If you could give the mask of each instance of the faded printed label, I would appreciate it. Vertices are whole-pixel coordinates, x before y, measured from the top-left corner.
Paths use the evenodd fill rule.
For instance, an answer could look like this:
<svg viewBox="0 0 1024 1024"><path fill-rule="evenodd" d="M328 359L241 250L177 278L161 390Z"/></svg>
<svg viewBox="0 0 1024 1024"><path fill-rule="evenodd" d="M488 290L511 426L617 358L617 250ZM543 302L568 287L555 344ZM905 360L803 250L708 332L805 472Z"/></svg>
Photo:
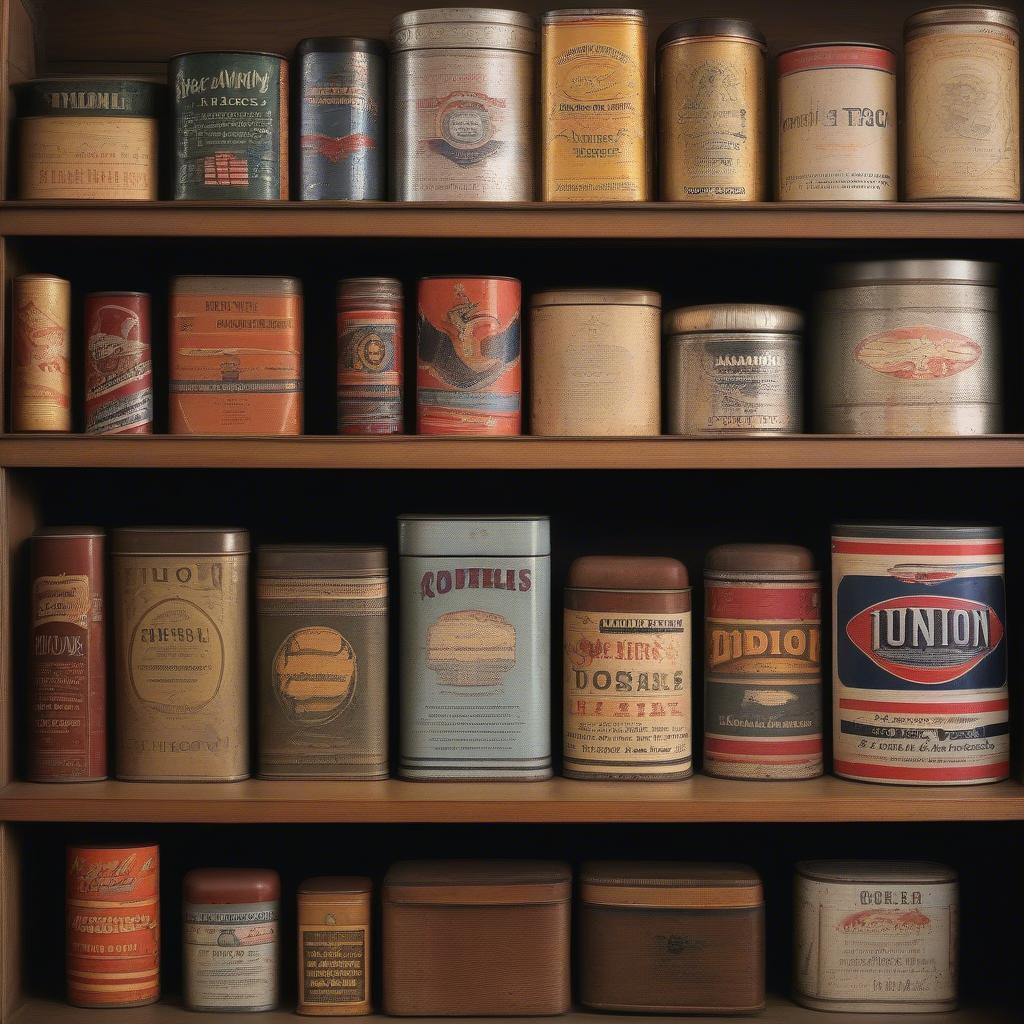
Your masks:
<svg viewBox="0 0 1024 1024"><path fill-rule="evenodd" d="M943 328L927 325L894 328L868 337L857 344L854 350L854 358L863 365L877 372L899 379L920 381L941 380L966 371L976 364L982 355L982 347L971 338Z"/></svg>
<svg viewBox="0 0 1024 1024"><path fill-rule="evenodd" d="M149 341L143 338L139 309L112 302L94 302L87 327L86 350L86 391L85 398L86 430L90 433L137 433L150 431L153 417L152 366ZM148 298L145 307L148 312Z"/></svg>
<svg viewBox="0 0 1024 1024"><path fill-rule="evenodd" d="M322 1006L366 1002L366 929L347 925L319 925L299 926L301 1003Z"/></svg>
<svg viewBox="0 0 1024 1024"><path fill-rule="evenodd" d="M716 342L699 346L700 367L706 398L703 403L704 413L698 427L709 432L754 430L786 432L798 430L800 426L800 358L793 345L756 344L755 338L734 343ZM686 388L701 386L698 379L682 382ZM694 415L700 406L695 402Z"/></svg>
<svg viewBox="0 0 1024 1024"><path fill-rule="evenodd" d="M41 306L30 296L17 303L13 313L13 345L12 428L21 431L71 431L71 393L70 344L67 324L55 316L56 308Z"/></svg>
<svg viewBox="0 0 1024 1024"><path fill-rule="evenodd" d="M52 622L63 622L85 629L88 625L91 608L91 601L89 577L82 575L36 576L32 587L33 628Z"/></svg>
<svg viewBox="0 0 1024 1024"><path fill-rule="evenodd" d="M402 313L398 311L346 311L338 312L337 414L339 434L356 435L396 434L403 432L402 375Z"/></svg>

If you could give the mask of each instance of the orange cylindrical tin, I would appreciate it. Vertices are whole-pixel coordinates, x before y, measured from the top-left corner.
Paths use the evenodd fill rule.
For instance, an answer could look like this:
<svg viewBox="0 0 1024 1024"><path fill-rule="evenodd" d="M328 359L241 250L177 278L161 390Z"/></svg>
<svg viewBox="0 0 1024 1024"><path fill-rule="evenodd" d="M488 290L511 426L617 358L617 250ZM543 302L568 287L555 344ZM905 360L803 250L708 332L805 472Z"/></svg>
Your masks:
<svg viewBox="0 0 1024 1024"><path fill-rule="evenodd" d="M140 292L97 292L85 296L85 427L87 433L151 434L153 423L152 364L150 342L150 295Z"/></svg>
<svg viewBox="0 0 1024 1024"><path fill-rule="evenodd" d="M417 336L417 429L419 434L472 435L518 435L521 431L521 283L513 278L463 276L422 278L419 284Z"/></svg>

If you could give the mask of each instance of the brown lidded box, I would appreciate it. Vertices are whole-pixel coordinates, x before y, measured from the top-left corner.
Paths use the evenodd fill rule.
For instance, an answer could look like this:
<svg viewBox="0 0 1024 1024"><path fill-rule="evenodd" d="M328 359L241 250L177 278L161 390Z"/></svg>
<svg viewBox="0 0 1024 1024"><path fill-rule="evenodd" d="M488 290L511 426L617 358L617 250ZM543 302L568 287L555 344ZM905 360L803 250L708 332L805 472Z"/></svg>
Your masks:
<svg viewBox="0 0 1024 1024"><path fill-rule="evenodd" d="M392 866L383 885L383 991L385 1012L392 1015L428 1015L441 1016L556 1015L568 1011L570 1003L570 924L571 872L567 864L548 861L488 861L452 860L407 862Z"/></svg>
<svg viewBox="0 0 1024 1024"><path fill-rule="evenodd" d="M646 1013L725 1014L756 1012L765 1006L764 900L761 880L754 870L744 865L665 862L589 862L580 871L579 950L580 1002L593 1009Z"/></svg>

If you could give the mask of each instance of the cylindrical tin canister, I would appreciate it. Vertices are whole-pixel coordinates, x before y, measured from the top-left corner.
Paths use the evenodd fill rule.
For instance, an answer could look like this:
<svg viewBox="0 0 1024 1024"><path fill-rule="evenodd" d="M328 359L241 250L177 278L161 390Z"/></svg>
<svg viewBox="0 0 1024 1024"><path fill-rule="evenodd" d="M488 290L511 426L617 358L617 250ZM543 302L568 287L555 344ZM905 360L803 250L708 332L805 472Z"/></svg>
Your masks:
<svg viewBox="0 0 1024 1024"><path fill-rule="evenodd" d="M117 433L152 434L153 416L153 389L152 380L150 295L139 292L98 292L85 296L85 424L87 432L96 434Z"/></svg>
<svg viewBox="0 0 1024 1024"><path fill-rule="evenodd" d="M403 395L403 338L404 308L402 282L389 278L351 278L338 281L336 301L337 321L337 411L338 433L344 435L372 435L399 434L404 431Z"/></svg>
<svg viewBox="0 0 1024 1024"><path fill-rule="evenodd" d="M392 72L392 198L401 201L527 201L534 200L534 70L537 42L534 18L516 11L462 7L409 11L394 18L391 28Z"/></svg>
<svg viewBox="0 0 1024 1024"><path fill-rule="evenodd" d="M163 102L164 86L156 82L107 76L41 78L17 86L19 141L19 199L58 200L154 200L158 198L158 118Z"/></svg>
<svg viewBox="0 0 1024 1024"><path fill-rule="evenodd" d="M298 914L298 1014L329 1016L365 1015L371 1013L371 880L363 877L317 877L301 882L297 892Z"/></svg>
<svg viewBox="0 0 1024 1024"><path fill-rule="evenodd" d="M777 200L854 201L896 200L898 194L896 54L891 50L872 44L840 42L797 47L779 54Z"/></svg>
<svg viewBox="0 0 1024 1024"><path fill-rule="evenodd" d="M756 304L724 304L683 308L666 313L666 432L689 436L752 436L800 433L803 428L802 314L794 309Z"/></svg>
<svg viewBox="0 0 1024 1024"><path fill-rule="evenodd" d="M518 435L521 431L521 283L514 278L464 276L423 278L419 281L417 332L417 430L419 434L474 435Z"/></svg>
<svg viewBox="0 0 1024 1024"><path fill-rule="evenodd" d="M647 436L661 433L660 336L660 296L657 292L629 289L566 289L533 294L530 303L532 344L530 363L531 403L530 432L535 435L558 436Z"/></svg>
<svg viewBox="0 0 1024 1024"><path fill-rule="evenodd" d="M173 131L175 142L173 174L175 199L279 200L288 199L288 62L277 54L249 52L198 52L174 55L169 61L168 78L173 90Z"/></svg>
<svg viewBox="0 0 1024 1024"><path fill-rule="evenodd" d="M660 199L669 200L761 201L767 198L767 159L768 149L765 38L751 22L731 18L698 18L672 24L658 39L658 89Z"/></svg>
<svg viewBox="0 0 1024 1024"><path fill-rule="evenodd" d="M301 40L296 51L299 85L298 106L298 198L304 200L382 200L387 198L387 152L386 113L387 91L387 46L379 40L351 37L321 37Z"/></svg>
<svg viewBox="0 0 1024 1024"><path fill-rule="evenodd" d="M659 557L584 556L570 565L564 599L563 661L564 711L564 746L563 773L569 778L653 781L688 778L692 773L691 677L691 595L686 567L675 559Z"/></svg>
<svg viewBox="0 0 1024 1024"><path fill-rule="evenodd" d="M131 781L232 781L248 777L248 659L247 612L249 538L246 530L184 527L118 529L112 537L117 752L116 777Z"/></svg>
<svg viewBox="0 0 1024 1024"><path fill-rule="evenodd" d="M155 845L121 846L76 846L66 847L66 965L68 1002L75 1006L109 1008L147 1005L158 1000L160 992L160 921L159 848Z"/></svg>
<svg viewBox="0 0 1024 1024"><path fill-rule="evenodd" d="M36 530L30 541L31 618L28 684L28 780L42 782L98 781L107 777L106 734L106 673L104 583L104 531L89 527L61 527Z"/></svg>
<svg viewBox="0 0 1024 1024"><path fill-rule="evenodd" d="M892 260L844 265L835 271L831 288L821 296L815 366L817 422L820 432L897 436L999 433L1002 426L1002 364L996 265L972 260Z"/></svg>
<svg viewBox="0 0 1024 1024"><path fill-rule="evenodd" d="M186 276L173 279L170 300L170 410L169 421L170 433L222 435L301 434L303 418L303 306L301 281L290 277L226 277Z"/></svg>
<svg viewBox="0 0 1024 1024"><path fill-rule="evenodd" d="M795 883L795 943L793 996L798 1003L817 1010L881 1014L955 1010L957 999L959 902L957 876L952 868L929 862L844 861L811 861L797 863Z"/></svg>
<svg viewBox="0 0 1024 1024"><path fill-rule="evenodd" d="M401 775L412 779L529 781L551 777L550 696L550 526L546 516L451 516L408 515L399 517L399 543L401 558Z"/></svg>
<svg viewBox="0 0 1024 1024"><path fill-rule="evenodd" d="M813 778L823 774L823 726L821 656L821 584L809 549L781 544L727 544L711 549L705 563L705 710L704 772L712 776L763 781Z"/></svg>
<svg viewBox="0 0 1024 1024"><path fill-rule="evenodd" d="M971 526L857 524L832 527L834 768L837 775L869 782L926 785L962 785L1005 780L1009 771L1009 749L1003 535L997 527Z"/></svg>
<svg viewBox="0 0 1024 1024"><path fill-rule="evenodd" d="M377 547L288 546L262 546L257 553L256 608L258 626L259 740L259 774L265 778L381 779L388 777L388 573L386 548Z"/></svg>
<svg viewBox="0 0 1024 1024"><path fill-rule="evenodd" d="M645 12L635 9L568 9L545 12L542 19L541 90L542 200L547 201L648 201L651 197L651 144L649 135L647 29Z"/></svg>
<svg viewBox="0 0 1024 1024"><path fill-rule="evenodd" d="M26 274L15 278L12 284L12 335L11 432L68 432L72 430L71 381L71 285L67 280L47 274Z"/></svg>
<svg viewBox="0 0 1024 1024"><path fill-rule="evenodd" d="M1014 11L975 5L959 5L927 9L911 16L904 25L906 104L904 117L905 197L911 200L945 199L1020 200L1020 147L1019 20Z"/></svg>
<svg viewBox="0 0 1024 1024"><path fill-rule="evenodd" d="M269 869L241 868L196 868L185 875L182 886L184 1005L192 1011L265 1011L275 1008L278 1000L279 968L280 881L277 872Z"/></svg>

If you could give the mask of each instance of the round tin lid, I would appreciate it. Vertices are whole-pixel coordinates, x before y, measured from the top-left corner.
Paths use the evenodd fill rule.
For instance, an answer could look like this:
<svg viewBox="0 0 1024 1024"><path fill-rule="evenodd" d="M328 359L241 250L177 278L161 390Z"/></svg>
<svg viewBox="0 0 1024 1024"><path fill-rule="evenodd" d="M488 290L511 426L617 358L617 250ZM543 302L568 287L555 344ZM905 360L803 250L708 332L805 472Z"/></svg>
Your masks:
<svg viewBox="0 0 1024 1024"><path fill-rule="evenodd" d="M442 274L438 275L426 275L419 278L417 282L421 283L429 281L453 281L474 280L511 282L521 286L521 281L517 278L498 275L462 274Z"/></svg>
<svg viewBox="0 0 1024 1024"><path fill-rule="evenodd" d="M258 572L289 571L321 571L328 572L341 570L386 573L388 565L387 549L381 546L359 545L260 545L257 549Z"/></svg>
<svg viewBox="0 0 1024 1024"><path fill-rule="evenodd" d="M150 293L135 291L121 290L119 291L102 291L90 292L85 295L86 299L92 298L109 297L117 297L150 298Z"/></svg>
<svg viewBox="0 0 1024 1024"><path fill-rule="evenodd" d="M737 864L714 864L683 862L650 862L607 861L584 863L579 874L581 901L586 904L604 906L659 909L732 910L757 910L763 908L763 890L760 878L752 868Z"/></svg>
<svg viewBox="0 0 1024 1024"><path fill-rule="evenodd" d="M389 869L384 880L385 899L390 902L444 905L477 905L484 906L563 903L570 899L572 874L568 865L557 861L535 860L440 860L436 861L409 861L396 864Z"/></svg>
<svg viewBox="0 0 1024 1024"><path fill-rule="evenodd" d="M763 49L767 48L766 39L754 23L742 19L717 17L687 19L673 23L661 33L657 42L658 50L676 40L724 36L732 38L748 40L757 44Z"/></svg>
<svg viewBox="0 0 1024 1024"><path fill-rule="evenodd" d="M793 308L751 303L705 304L667 311L664 318L664 328L666 335L714 332L799 333L804 328L804 317L801 311Z"/></svg>
<svg viewBox="0 0 1024 1024"><path fill-rule="evenodd" d="M251 294L262 295L293 294L302 295L302 283L298 278L285 276L267 276L263 275L243 276L198 275L175 276L171 283L171 292L177 294Z"/></svg>
<svg viewBox="0 0 1024 1024"><path fill-rule="evenodd" d="M645 886L670 887L732 886L743 887L761 884L760 877L752 867L735 863L717 863L661 861L592 861L582 864L578 876L580 882L607 885L632 887Z"/></svg>
<svg viewBox="0 0 1024 1024"><path fill-rule="evenodd" d="M1002 527L984 524L956 523L933 523L837 523L832 525L831 532L834 537L910 539L953 540L986 539L1001 539L1003 535Z"/></svg>
<svg viewBox="0 0 1024 1024"><path fill-rule="evenodd" d="M536 293L530 298L530 307L535 308L549 306L610 305L661 307L661 297L658 292L638 289L612 288L602 289L569 288L543 291Z"/></svg>
<svg viewBox="0 0 1024 1024"><path fill-rule="evenodd" d="M569 567L566 586L573 589L643 591L689 591L689 580L687 570L683 563L673 558L654 556L634 556L590 555L576 558Z"/></svg>
<svg viewBox="0 0 1024 1024"><path fill-rule="evenodd" d="M40 528L34 531L31 540L46 539L104 538L106 534L104 529L91 526L55 526Z"/></svg>
<svg viewBox="0 0 1024 1024"><path fill-rule="evenodd" d="M995 262L961 259L904 259L869 261L841 264L832 268L829 281L832 287L913 282L932 282L994 285L998 278L998 266Z"/></svg>
<svg viewBox="0 0 1024 1024"><path fill-rule="evenodd" d="M70 287L70 281L52 274L36 272L19 275L14 278L14 283L29 282L51 282Z"/></svg>
<svg viewBox="0 0 1024 1024"><path fill-rule="evenodd" d="M187 872L182 883L183 902L198 904L233 904L277 901L280 896L280 879L276 870L252 868L196 868Z"/></svg>
<svg viewBox="0 0 1024 1024"><path fill-rule="evenodd" d="M396 51L438 48L513 50L532 54L536 52L536 23L533 17L522 12L504 9L455 7L407 11L395 17L391 23L391 50Z"/></svg>
<svg viewBox="0 0 1024 1024"><path fill-rule="evenodd" d="M369 893L372 889L372 883L369 878L358 876L321 876L308 879L300 883L297 890L298 894L344 894Z"/></svg>
<svg viewBox="0 0 1024 1024"><path fill-rule="evenodd" d="M169 61L198 56L233 56L273 58L287 63L287 59L283 54L266 51L236 50L210 50L185 51L173 54L168 58Z"/></svg>
<svg viewBox="0 0 1024 1024"><path fill-rule="evenodd" d="M852 40L833 40L821 42L802 44L788 48L779 52L777 56L781 58L786 55L798 52L841 47L883 51L896 57L896 52L893 48L877 43Z"/></svg>
<svg viewBox="0 0 1024 1024"><path fill-rule="evenodd" d="M174 526L170 527L135 527L115 529L112 534L112 553L137 555L184 554L207 555L211 554L232 555L247 554L250 550L248 529Z"/></svg>
<svg viewBox="0 0 1024 1024"><path fill-rule="evenodd" d="M705 560L705 572L712 573L747 572L796 573L805 574L815 570L813 553L805 547L787 544L759 543L730 543L714 547L708 553Z"/></svg>
<svg viewBox="0 0 1024 1024"><path fill-rule="evenodd" d="M483 515L472 516L417 514L399 515L399 546L401 555L422 557L445 556L536 557L550 555L550 520L547 516Z"/></svg>
<svg viewBox="0 0 1024 1024"><path fill-rule="evenodd" d="M560 9L543 12L541 20L544 25L571 21L595 19L627 19L646 23L646 11L638 9L591 8L593 9Z"/></svg>
<svg viewBox="0 0 1024 1024"><path fill-rule="evenodd" d="M369 38L346 36L326 36L324 37L312 37L301 40L296 47L296 57L300 58L312 53L336 53L359 52L369 53L385 58L389 50L387 44L381 40Z"/></svg>
<svg viewBox="0 0 1024 1024"><path fill-rule="evenodd" d="M356 293L360 294L401 295L402 289L402 282L398 279L386 277L360 277L358 278L346 278L338 280L336 288L338 295L350 295Z"/></svg>
<svg viewBox="0 0 1024 1024"><path fill-rule="evenodd" d="M156 117L166 88L163 82L149 77L129 78L113 75L65 75L33 79L13 85L20 117L52 116L73 117ZM78 104L77 94L107 93L119 93L119 103L113 108Z"/></svg>
<svg viewBox="0 0 1024 1024"><path fill-rule="evenodd" d="M935 862L919 861L900 861L892 862L865 860L816 860L797 862L796 873L805 878L825 882L858 884L865 883L892 884L945 883L957 881L957 872L952 868Z"/></svg>
<svg viewBox="0 0 1024 1024"><path fill-rule="evenodd" d="M925 9L914 13L907 18L904 25L904 33L908 34L922 28L948 24L966 24L999 25L1019 32L1019 19L1014 11L1003 8L997 8L980 5L953 5Z"/></svg>

